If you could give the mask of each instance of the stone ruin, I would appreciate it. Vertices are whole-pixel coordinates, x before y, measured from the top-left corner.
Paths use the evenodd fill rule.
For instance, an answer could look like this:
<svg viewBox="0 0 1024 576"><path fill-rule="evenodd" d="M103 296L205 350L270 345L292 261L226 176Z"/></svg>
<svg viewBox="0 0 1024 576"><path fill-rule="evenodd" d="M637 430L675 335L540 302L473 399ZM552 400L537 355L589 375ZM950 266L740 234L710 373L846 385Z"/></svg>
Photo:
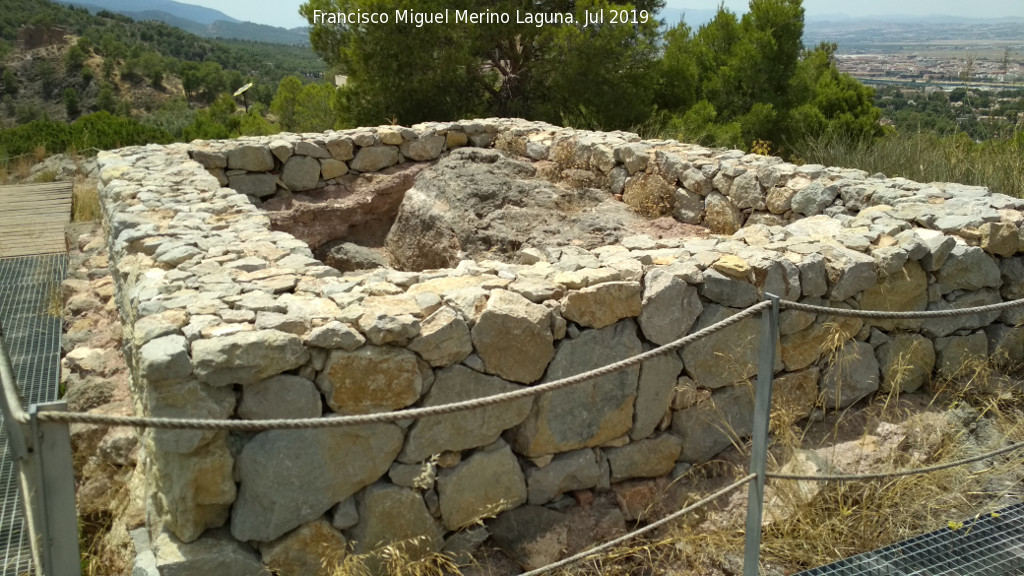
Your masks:
<svg viewBox="0 0 1024 576"><path fill-rule="evenodd" d="M757 302L765 292L811 304L878 310L943 310L1024 298L1024 201L972 186L907 180L667 141L642 140L634 134L585 132L510 118L120 149L99 154L104 223L138 415L219 419L313 418L435 405L514 390L586 371L675 340ZM414 554L443 551L463 557L489 538L526 569L558 559L570 530L563 513L572 493L617 491L624 521L642 518L619 489L636 479L669 477L708 460L749 433L759 320L752 317L668 356L590 382L514 403L410 422L254 433L145 430L138 464L144 477L148 529L159 573L322 574L322 558L408 540ZM910 392L957 371L969 359L1024 362L1024 312L1017 310L930 320L862 320L783 311L773 407L797 417L852 405L880 390ZM844 345L832 356L821 345L827 337ZM537 537L555 543L538 554Z"/></svg>

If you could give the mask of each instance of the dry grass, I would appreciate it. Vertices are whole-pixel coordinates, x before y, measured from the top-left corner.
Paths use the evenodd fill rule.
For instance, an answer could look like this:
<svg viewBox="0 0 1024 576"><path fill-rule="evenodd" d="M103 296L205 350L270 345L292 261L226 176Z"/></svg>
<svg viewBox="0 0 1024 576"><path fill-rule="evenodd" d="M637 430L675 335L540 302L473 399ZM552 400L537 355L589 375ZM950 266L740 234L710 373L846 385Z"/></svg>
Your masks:
<svg viewBox="0 0 1024 576"><path fill-rule="evenodd" d="M101 216L101 211L97 187L95 182L91 182L79 176L75 181L73 190L72 203L72 221L77 222L85 222L98 220Z"/></svg>
<svg viewBox="0 0 1024 576"><path fill-rule="evenodd" d="M417 552L421 544L415 540L393 543L369 553L361 554L347 554L339 562L336 558L325 560L325 565L331 567L330 576L454 576L462 574L450 555L437 553L422 555Z"/></svg>

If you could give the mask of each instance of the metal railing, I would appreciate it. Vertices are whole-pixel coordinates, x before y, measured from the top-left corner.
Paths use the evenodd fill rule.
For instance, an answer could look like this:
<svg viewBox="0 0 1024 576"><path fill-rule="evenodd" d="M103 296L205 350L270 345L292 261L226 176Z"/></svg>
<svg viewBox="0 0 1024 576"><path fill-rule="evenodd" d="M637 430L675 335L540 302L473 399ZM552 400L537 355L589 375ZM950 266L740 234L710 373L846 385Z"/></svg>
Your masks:
<svg viewBox="0 0 1024 576"><path fill-rule="evenodd" d="M390 422L465 411L542 394L616 372L679 349L760 312L761 322L749 474L699 501L629 533L524 575L535 576L583 560L662 526L744 486L749 486L745 537L744 576L758 576L765 484L768 478L783 480L850 481L928 473L990 458L1024 448L1024 441L983 455L927 467L876 474L807 476L770 473L766 470L769 424L780 308L793 309L820 314L895 319L922 319L972 315L1024 306L1024 299L979 307L937 311L907 312L866 311L815 306L782 300L768 293L764 300L710 326L658 348L591 371L517 391L448 404L373 414L302 419L254 420L218 420L130 417L68 412L63 402L32 405L27 413L21 407L13 374L0 331L0 377L3 387L0 402L11 447L18 461L21 491L29 512L32 549L41 576L77 576L80 572L69 428L70 423L148 428L251 431L345 426L373 422Z"/></svg>

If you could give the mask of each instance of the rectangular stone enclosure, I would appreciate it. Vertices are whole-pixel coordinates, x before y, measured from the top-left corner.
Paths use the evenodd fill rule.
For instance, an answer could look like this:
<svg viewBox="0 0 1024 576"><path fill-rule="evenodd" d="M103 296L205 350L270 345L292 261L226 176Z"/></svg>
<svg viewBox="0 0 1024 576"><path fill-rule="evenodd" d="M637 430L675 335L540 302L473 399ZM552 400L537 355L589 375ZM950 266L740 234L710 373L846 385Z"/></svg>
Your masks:
<svg viewBox="0 0 1024 576"><path fill-rule="evenodd" d="M509 118L132 148L100 153L101 203L138 415L214 419L290 419L383 412L505 393L589 370L665 344L751 306L767 291L787 300L838 307L884 310L943 310L1024 298L1024 202L977 187L943 183L926 184L849 169L783 163L780 159L664 141L643 141L633 134L584 132ZM476 410L409 421L318 429L234 433L187 430L145 430L139 470L144 473L148 526L163 573L187 573L190 563L220 558L229 574L310 574L322 572L321 558L413 539L413 553L471 550L519 509L559 522L558 504L573 490L605 490L630 479L662 477L713 457L749 433L759 324L756 315L672 354L573 387ZM462 258L449 268L414 270L383 267L344 273L316 259L309 243L277 229L261 206L282 205L328 191L344 202L346 187L420 163L429 165L401 193L409 203L436 162L455 155L507 158L563 184L564 194L596 194L713 232L684 238L631 233L608 245L525 245ZM773 410L793 423L817 410L843 409L877 392L911 392L979 360L1008 364L1024 361L1024 314L1017 310L934 320L861 321L788 310L782 314ZM453 208L437 204L428 217Z"/></svg>

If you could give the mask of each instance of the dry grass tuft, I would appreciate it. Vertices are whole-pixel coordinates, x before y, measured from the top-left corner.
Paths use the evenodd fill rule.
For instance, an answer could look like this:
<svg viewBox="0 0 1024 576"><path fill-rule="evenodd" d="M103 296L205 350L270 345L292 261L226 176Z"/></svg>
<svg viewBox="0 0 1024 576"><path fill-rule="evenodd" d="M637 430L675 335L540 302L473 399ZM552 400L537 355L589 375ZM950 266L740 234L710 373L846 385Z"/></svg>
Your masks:
<svg viewBox="0 0 1024 576"><path fill-rule="evenodd" d="M101 216L101 211L97 187L95 183L87 180L79 176L75 181L73 190L72 203L72 221L77 222L85 222L98 220Z"/></svg>

